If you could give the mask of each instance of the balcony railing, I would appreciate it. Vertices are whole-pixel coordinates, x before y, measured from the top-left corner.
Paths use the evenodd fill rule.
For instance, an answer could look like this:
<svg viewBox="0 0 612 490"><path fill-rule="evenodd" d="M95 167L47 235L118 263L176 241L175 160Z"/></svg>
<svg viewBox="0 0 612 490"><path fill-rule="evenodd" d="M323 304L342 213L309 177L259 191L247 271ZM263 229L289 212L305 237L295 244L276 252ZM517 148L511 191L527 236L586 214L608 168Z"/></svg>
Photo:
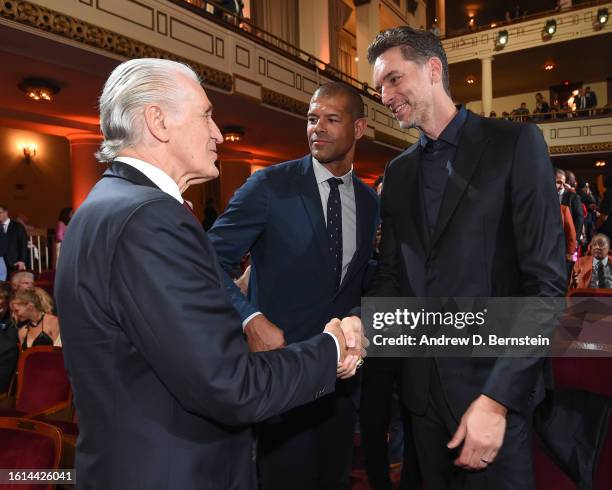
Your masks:
<svg viewBox="0 0 612 490"><path fill-rule="evenodd" d="M467 34L473 34L504 26L511 26L518 23L549 17L562 13L567 13L573 11L604 4L609 2L609 0L594 0L592 1L582 2L565 9L554 9L536 12L518 17L508 21L504 20L494 21L490 23L472 28L468 27L461 29L453 30L451 35L441 36L442 39L449 39L466 35Z"/></svg>
<svg viewBox="0 0 612 490"><path fill-rule="evenodd" d="M202 0L169 0L173 3L185 8L198 15L234 31L256 42L281 53L325 76L351 85L376 102L380 102L380 98L376 91L366 83L358 80L337 68L319 59L313 55L260 28L251 21L219 6L214 1Z"/></svg>

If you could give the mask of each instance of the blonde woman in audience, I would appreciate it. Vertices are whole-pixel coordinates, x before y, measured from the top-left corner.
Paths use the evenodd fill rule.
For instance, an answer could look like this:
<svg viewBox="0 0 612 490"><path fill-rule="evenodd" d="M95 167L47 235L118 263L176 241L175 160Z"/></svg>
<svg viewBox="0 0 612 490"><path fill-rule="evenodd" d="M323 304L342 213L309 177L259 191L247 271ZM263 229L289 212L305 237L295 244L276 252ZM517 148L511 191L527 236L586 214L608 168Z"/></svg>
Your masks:
<svg viewBox="0 0 612 490"><path fill-rule="evenodd" d="M49 295L38 287L25 290L16 292L11 301L11 310L17 322L25 322L24 328L19 329L19 341L22 352L33 346L61 346L61 341L58 317L45 311L42 298Z"/></svg>

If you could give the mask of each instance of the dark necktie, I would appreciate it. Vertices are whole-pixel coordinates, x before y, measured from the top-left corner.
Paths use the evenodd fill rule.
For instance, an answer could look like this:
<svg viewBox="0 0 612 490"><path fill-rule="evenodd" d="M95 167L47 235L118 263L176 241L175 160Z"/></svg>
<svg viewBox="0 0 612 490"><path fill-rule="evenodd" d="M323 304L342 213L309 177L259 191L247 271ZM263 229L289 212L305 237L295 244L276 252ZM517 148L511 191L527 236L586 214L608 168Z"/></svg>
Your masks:
<svg viewBox="0 0 612 490"><path fill-rule="evenodd" d="M339 189L339 185L343 184L342 179L333 177L327 180L330 187L330 192L327 204L327 230L330 254L334 264L335 281L336 289L339 287L342 273L342 257L343 253L342 236L342 210Z"/></svg>
<svg viewBox="0 0 612 490"><path fill-rule="evenodd" d="M605 274L604 270L604 266L602 261L598 261L596 268L597 269L596 273L598 288L606 288Z"/></svg>

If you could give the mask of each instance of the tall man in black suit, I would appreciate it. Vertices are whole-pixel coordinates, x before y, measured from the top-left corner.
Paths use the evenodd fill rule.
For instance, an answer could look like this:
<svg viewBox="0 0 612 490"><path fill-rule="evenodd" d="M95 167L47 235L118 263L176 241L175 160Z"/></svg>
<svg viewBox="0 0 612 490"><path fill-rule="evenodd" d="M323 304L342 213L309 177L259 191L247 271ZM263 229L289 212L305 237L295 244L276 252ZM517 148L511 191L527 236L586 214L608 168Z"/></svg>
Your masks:
<svg viewBox="0 0 612 490"><path fill-rule="evenodd" d="M8 212L8 208L0 204L0 255L4 260L6 265L7 271L20 270L25 270L28 262L28 251L27 244L28 240L27 233L24 226L20 223L10 219Z"/></svg>
<svg viewBox="0 0 612 490"><path fill-rule="evenodd" d="M368 58L374 66L374 80L384 103L404 128L416 127L421 130L420 140L386 166L381 205L382 237L378 266L370 296L458 297L523 296L561 296L565 286L563 238L559 210L546 146L537 126L483 118L453 104L450 94L447 59L439 39L430 33L402 27L381 32L369 47ZM544 394L543 359L476 358L404 359L402 400L412 414L412 423L423 479L427 489L465 488L530 490L534 488L529 431L530 413Z"/></svg>
<svg viewBox="0 0 612 490"><path fill-rule="evenodd" d="M236 193L209 233L223 269L229 274L247 252L251 252L251 270L248 298L244 298L226 273L225 280L241 318L252 350L273 349L309 338L317 326L336 316L344 316L360 303L369 260L372 254L378 214L378 196L356 176L353 167L356 141L362 136L367 126L362 99L352 88L340 83L329 83L318 88L312 96L307 117L307 131L310 153L299 159L278 164L256 172ZM259 427L258 462L263 489L295 490L342 489L348 485L358 396L356 379L338 381L335 394Z"/></svg>
<svg viewBox="0 0 612 490"><path fill-rule="evenodd" d="M194 72L187 66L167 60L135 58L118 66L107 80L100 101L101 125L105 138L97 158L111 164L74 216L63 243L55 288L62 333L65 361L74 391L80 430L76 457L77 489L256 489L250 425L333 392L338 364L348 377L355 372L359 353L347 354L346 346L361 349L360 324L353 319L333 320L325 327L313 324L311 339L273 352L249 353L238 317L225 290L215 253L202 227L180 195L188 186L218 177L216 145L222 142L220 131L212 119L212 107Z"/></svg>

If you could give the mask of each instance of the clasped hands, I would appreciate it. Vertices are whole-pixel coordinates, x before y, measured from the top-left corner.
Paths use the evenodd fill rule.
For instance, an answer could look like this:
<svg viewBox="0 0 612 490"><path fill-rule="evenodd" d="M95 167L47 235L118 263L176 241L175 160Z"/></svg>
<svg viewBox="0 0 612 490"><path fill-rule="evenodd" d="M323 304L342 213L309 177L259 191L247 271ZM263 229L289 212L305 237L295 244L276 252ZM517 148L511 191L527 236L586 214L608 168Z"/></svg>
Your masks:
<svg viewBox="0 0 612 490"><path fill-rule="evenodd" d="M337 377L341 379L352 378L366 354L365 349L369 343L364 335L361 320L354 315L341 320L334 318L326 325L324 331L332 334L337 341L340 349L340 357L337 368ZM250 351L255 352L267 351L281 348L286 346L283 331L267 319L262 313L252 318L246 325L244 330Z"/></svg>

